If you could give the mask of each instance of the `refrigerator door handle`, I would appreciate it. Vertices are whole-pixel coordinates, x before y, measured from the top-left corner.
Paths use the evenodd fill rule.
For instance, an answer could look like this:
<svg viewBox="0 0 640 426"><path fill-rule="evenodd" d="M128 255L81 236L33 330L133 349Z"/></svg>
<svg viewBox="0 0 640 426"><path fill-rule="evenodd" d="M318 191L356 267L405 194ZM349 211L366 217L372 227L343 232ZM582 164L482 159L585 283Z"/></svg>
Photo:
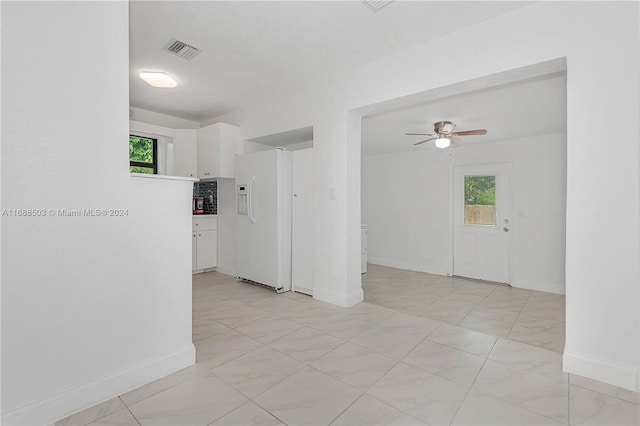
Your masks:
<svg viewBox="0 0 640 426"><path fill-rule="evenodd" d="M254 215L253 204L253 185L255 180L255 176L250 176L248 181L247 200L247 214L249 222L254 224L256 223Z"/></svg>

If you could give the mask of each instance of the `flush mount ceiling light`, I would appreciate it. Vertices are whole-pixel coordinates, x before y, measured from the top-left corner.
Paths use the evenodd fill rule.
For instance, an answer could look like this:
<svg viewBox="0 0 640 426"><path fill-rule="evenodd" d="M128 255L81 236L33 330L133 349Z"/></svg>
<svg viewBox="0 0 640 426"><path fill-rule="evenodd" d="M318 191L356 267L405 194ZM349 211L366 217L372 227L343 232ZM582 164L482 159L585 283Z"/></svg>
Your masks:
<svg viewBox="0 0 640 426"><path fill-rule="evenodd" d="M166 74L162 72L140 72L139 77L152 87L165 88L174 88L177 86L177 82Z"/></svg>

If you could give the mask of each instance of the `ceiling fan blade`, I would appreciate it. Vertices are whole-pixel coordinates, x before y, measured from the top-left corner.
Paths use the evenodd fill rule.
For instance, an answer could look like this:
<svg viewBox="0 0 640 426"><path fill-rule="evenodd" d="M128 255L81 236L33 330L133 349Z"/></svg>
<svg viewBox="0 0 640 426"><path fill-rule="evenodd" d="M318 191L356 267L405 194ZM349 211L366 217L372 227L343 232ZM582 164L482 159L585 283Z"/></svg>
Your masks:
<svg viewBox="0 0 640 426"><path fill-rule="evenodd" d="M449 137L449 138L452 145L457 145L461 143L463 141L459 139L452 136Z"/></svg>
<svg viewBox="0 0 640 426"><path fill-rule="evenodd" d="M487 134L487 130L483 129L476 129L478 130L461 131L453 132L452 135L457 136L477 135L483 135Z"/></svg>
<svg viewBox="0 0 640 426"><path fill-rule="evenodd" d="M436 137L433 137L416 143L413 144L415 145L419 145L426 142L436 139Z"/></svg>
<svg viewBox="0 0 640 426"><path fill-rule="evenodd" d="M431 134L419 133L405 133L405 135L413 135L430 136L436 136L436 134L433 134L429 133Z"/></svg>

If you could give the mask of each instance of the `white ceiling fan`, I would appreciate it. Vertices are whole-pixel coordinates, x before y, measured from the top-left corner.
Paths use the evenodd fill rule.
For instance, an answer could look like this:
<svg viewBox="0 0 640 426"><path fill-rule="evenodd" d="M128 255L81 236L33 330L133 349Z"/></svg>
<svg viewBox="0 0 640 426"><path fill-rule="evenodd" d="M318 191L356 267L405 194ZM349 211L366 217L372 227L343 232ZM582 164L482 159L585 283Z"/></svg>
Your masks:
<svg viewBox="0 0 640 426"><path fill-rule="evenodd" d="M481 135L485 135L488 131L484 129L469 130L467 131L454 131L456 125L449 121L441 121L434 123L434 133L427 134L421 133L405 133L405 135L413 135L430 136L429 138L414 144L415 146L435 139L435 146L439 148L446 148L451 144L456 145L462 142L461 140L457 138L458 136Z"/></svg>

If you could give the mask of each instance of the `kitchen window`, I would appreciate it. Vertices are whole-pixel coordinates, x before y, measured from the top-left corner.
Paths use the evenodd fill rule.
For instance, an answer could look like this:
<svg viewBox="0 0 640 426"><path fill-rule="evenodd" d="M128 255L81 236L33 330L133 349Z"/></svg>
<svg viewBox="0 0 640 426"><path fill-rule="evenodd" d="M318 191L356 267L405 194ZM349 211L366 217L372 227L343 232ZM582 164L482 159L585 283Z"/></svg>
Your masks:
<svg viewBox="0 0 640 426"><path fill-rule="evenodd" d="M157 152L157 139L134 135L130 135L129 144L130 172L150 174L157 174L158 169Z"/></svg>

